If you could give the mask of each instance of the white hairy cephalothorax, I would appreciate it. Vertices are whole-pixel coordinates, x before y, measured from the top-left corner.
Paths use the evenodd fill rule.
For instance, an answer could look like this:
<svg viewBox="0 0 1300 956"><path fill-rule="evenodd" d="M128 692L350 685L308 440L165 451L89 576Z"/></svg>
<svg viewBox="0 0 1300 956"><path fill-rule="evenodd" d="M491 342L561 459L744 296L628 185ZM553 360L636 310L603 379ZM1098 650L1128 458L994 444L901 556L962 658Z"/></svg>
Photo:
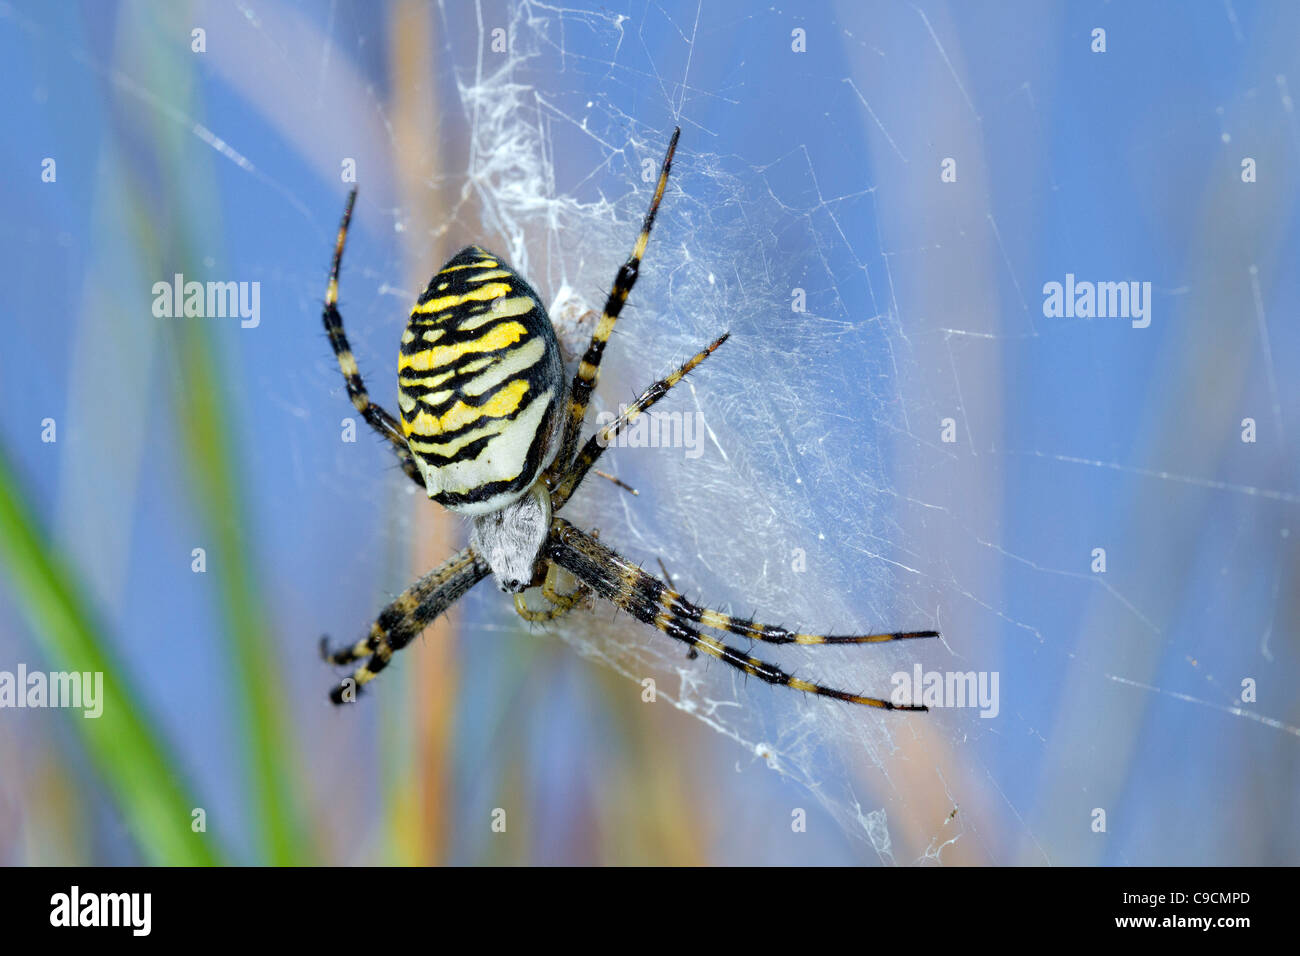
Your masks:
<svg viewBox="0 0 1300 956"><path fill-rule="evenodd" d="M539 552L548 534L551 518L550 495L543 481L539 481L522 497L500 509L474 517L470 544L487 562L500 589L504 592L523 592L532 580Z"/></svg>

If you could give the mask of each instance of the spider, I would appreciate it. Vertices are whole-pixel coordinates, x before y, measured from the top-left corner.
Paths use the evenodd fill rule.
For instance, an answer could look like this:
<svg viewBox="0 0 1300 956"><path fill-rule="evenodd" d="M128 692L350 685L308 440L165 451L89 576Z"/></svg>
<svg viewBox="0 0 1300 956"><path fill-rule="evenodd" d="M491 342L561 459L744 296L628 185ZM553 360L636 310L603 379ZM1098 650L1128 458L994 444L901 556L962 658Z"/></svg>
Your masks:
<svg viewBox="0 0 1300 956"><path fill-rule="evenodd" d="M322 319L353 404L369 425L391 445L404 472L434 500L473 521L469 545L418 580L383 609L363 640L330 652L327 637L321 639L321 656L337 667L361 662L330 693L334 703L350 702L428 624L489 574L514 599L517 612L529 621L552 620L595 595L676 640L768 683L880 709L924 711L928 708L850 693L804 680L733 647L706 630L773 644L826 645L863 644L939 636L932 630L837 636L803 633L739 618L692 603L672 587L557 515L618 433L658 401L729 338L725 333L644 392L628 408L579 447L579 439L605 347L636 280L668 178L681 129L674 130L663 160L655 191L630 257L619 269L597 325L569 387L553 326L535 290L499 257L478 246L465 247L434 276L416 302L401 341L398 370L400 420L370 400L344 332L337 303L339 270L357 191L351 190L338 232ZM530 609L522 592L540 585L548 609ZM574 591L559 592L556 569L566 570L578 583Z"/></svg>

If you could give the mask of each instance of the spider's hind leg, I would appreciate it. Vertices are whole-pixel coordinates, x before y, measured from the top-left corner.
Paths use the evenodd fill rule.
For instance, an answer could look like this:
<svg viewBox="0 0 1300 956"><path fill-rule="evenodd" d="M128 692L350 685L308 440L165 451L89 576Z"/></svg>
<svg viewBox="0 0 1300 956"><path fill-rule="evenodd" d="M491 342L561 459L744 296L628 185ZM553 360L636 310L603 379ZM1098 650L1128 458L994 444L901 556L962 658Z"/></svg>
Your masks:
<svg viewBox="0 0 1300 956"><path fill-rule="evenodd" d="M855 694L798 678L765 661L753 657L713 637L701 633L699 626L718 628L750 638L776 643L860 643L937 636L936 631L896 632L890 634L831 636L800 634L736 618L696 606L659 580L557 516L553 521L548 548L548 556L611 603L676 640L716 658L741 671L772 684L852 703L891 710L928 710L924 705L898 704L886 699Z"/></svg>
<svg viewBox="0 0 1300 956"><path fill-rule="evenodd" d="M357 194L355 187L349 194L343 217L339 228L322 315L322 320L345 381L349 399L366 422L383 438L390 443L405 473L424 490L425 482L415 463L400 425L391 413L371 401L344 330L342 316L337 306L340 267L347 234Z"/></svg>

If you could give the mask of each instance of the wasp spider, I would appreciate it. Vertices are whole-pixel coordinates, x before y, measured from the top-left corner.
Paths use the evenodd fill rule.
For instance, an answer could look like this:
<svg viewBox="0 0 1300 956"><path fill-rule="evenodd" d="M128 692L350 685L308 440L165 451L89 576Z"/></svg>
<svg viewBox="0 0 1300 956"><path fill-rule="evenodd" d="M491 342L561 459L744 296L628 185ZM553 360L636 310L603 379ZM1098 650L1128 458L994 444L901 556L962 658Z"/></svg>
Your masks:
<svg viewBox="0 0 1300 956"><path fill-rule="evenodd" d="M647 390L616 419L579 446L579 438L607 342L633 286L667 182L680 130L673 131L651 203L630 257L619 270L592 338L569 386L553 326L535 290L497 256L475 245L461 250L432 279L412 309L398 357L399 420L370 400L347 340L337 305L339 269L357 190L349 195L337 238L322 318L353 404L368 423L391 444L405 473L436 502L473 520L469 545L413 584L383 610L364 639L332 652L322 637L321 652L332 665L360 664L330 694L335 704L350 700L438 615L490 573L502 591L514 593L517 611L528 620L552 619L594 594L673 638L764 681L849 702L888 709L926 710L807 682L735 648L705 630L775 644L828 645L862 644L939 636L931 630L828 637L761 624L702 607L557 515L615 436L662 397L728 339L725 334ZM541 585L549 609L533 610L524 602L523 591ZM556 568L567 570L579 583L573 593L561 594L555 585Z"/></svg>

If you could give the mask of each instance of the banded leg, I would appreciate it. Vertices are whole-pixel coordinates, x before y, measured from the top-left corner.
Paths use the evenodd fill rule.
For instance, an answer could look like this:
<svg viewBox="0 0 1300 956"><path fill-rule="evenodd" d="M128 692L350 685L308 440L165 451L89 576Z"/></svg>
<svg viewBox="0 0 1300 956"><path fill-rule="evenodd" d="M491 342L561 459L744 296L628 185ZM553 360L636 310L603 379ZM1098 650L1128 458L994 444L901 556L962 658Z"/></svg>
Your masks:
<svg viewBox="0 0 1300 956"><path fill-rule="evenodd" d="M638 277L639 269L666 185L681 128L675 128L662 163L656 189L632 253L618 271L601 316L570 388L568 411L561 448L551 471L557 476L565 468L576 450L580 431L591 395L596 386L603 351L624 305Z"/></svg>
<svg viewBox="0 0 1300 956"><path fill-rule="evenodd" d="M346 237L357 194L355 187L349 194L341 224L337 236L322 317L327 334L343 375L350 400L369 425L391 444L405 473L424 490L425 483L409 451L406 439L397 421L389 412L371 401L345 334L341 315L337 307L339 274Z"/></svg>
<svg viewBox="0 0 1300 956"><path fill-rule="evenodd" d="M924 705L900 705L884 699L853 694L794 677L771 664L748 655L712 637L700 633L693 623L775 643L825 644L838 643L862 643L938 635L935 631L899 632L890 634L834 637L794 633L702 609L690 603L662 582L558 517L552 521L552 531L547 548L549 558L572 573L601 596L646 624L651 624L669 636L768 683L849 702L891 710L928 710Z"/></svg>
<svg viewBox="0 0 1300 956"><path fill-rule="evenodd" d="M603 452L622 430L663 397L688 374L700 364L729 338L729 331L721 336L703 350L697 353L667 377L652 384L612 422L590 437L566 473L560 479L552 499L553 510L558 510L568 500Z"/></svg>
<svg viewBox="0 0 1300 956"><path fill-rule="evenodd" d="M542 588L544 597L551 606L544 610L536 610L528 607L523 594L519 593L514 596L515 609L520 616L531 623L547 622L562 616L591 594L591 589L579 581L575 590L563 594L558 591L556 580L559 567L552 562L547 562L547 570Z"/></svg>
<svg viewBox="0 0 1300 956"><path fill-rule="evenodd" d="M321 639L321 654L326 661L337 666L350 664L368 656L369 660L355 669L351 677L337 685L330 695L333 703L340 704L348 700L350 690L357 692L387 666L395 652L403 648L449 606L490 573L489 565L472 549L467 547L421 578L393 601L382 611L366 637L352 645L330 652L327 637Z"/></svg>

